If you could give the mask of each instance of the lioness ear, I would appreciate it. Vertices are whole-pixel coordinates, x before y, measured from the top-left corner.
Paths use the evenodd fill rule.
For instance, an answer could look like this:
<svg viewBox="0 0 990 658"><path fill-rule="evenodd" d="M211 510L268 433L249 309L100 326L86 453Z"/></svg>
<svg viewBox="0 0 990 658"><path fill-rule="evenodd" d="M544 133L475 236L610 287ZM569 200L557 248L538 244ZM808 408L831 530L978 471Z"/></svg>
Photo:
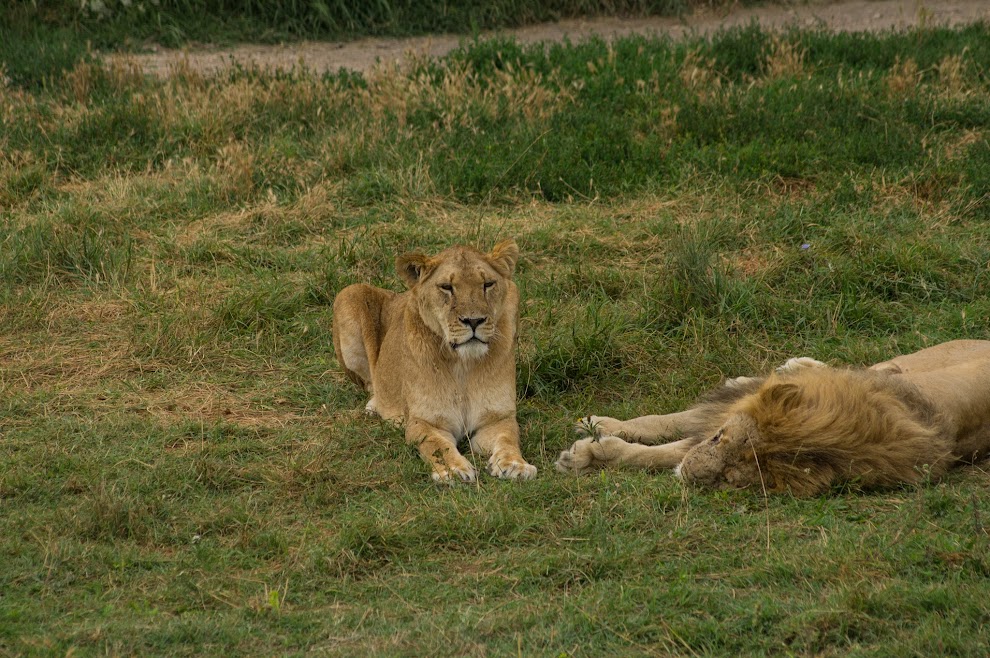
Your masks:
<svg viewBox="0 0 990 658"><path fill-rule="evenodd" d="M498 243L493 249L490 255L491 260L496 267L504 276L511 277L514 271L519 255L519 249L516 243L512 238Z"/></svg>
<svg viewBox="0 0 990 658"><path fill-rule="evenodd" d="M428 267L429 257L421 253L413 252L396 257L396 269L399 275L410 289L422 278L428 273Z"/></svg>

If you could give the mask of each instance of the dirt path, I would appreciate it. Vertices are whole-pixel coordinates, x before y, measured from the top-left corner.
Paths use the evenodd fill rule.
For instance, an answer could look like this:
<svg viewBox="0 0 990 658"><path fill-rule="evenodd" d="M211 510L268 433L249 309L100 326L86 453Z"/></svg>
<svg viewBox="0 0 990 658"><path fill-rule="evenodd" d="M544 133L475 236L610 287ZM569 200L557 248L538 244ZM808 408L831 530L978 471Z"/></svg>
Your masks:
<svg viewBox="0 0 990 658"><path fill-rule="evenodd" d="M694 33L706 34L725 27L746 25L755 20L765 27L823 26L836 31L877 31L925 25L957 25L990 20L990 0L849 0L826 2L812 0L806 5L742 8L720 12L704 11L682 18L612 18L564 20L557 23L541 24L503 32L525 43L569 38L573 41L579 41L592 35L611 37L633 34L665 34L677 37ZM135 61L147 72L165 76L179 60L187 57L189 66L202 72L216 71L234 62L286 69L303 60L309 68L322 72L344 68L362 71L371 68L377 61L388 62L399 60L409 52L440 56L455 48L463 37L455 34L401 39L371 38L348 42L304 42L273 46L245 45L227 49L209 49L165 50L139 55L111 55L109 59L124 58Z"/></svg>

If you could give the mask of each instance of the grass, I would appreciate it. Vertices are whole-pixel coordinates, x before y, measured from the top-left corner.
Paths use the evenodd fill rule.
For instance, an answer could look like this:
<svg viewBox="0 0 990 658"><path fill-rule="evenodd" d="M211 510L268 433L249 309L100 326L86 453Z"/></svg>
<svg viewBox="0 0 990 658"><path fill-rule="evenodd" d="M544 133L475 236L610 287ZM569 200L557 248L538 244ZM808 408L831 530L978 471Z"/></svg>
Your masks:
<svg viewBox="0 0 990 658"><path fill-rule="evenodd" d="M963 469L926 486L868 493L843 490L812 500L682 490L671 476L613 472L579 479L556 474L552 462L571 441L570 419L591 412L625 416L678 409L723 377L764 370L798 353L838 363L867 363L953 338L988 338L990 263L988 27L872 35L768 34L751 27L685 43L641 38L528 48L506 40L468 44L448 57L358 75L272 74L244 68L213 79L182 69L165 82L90 61L84 50L41 39L59 58L25 56L0 91L0 465L0 652L11 655L88 654L583 655L984 655L989 647L987 486L982 467ZM336 291L355 280L396 288L394 254L464 241L489 246L510 235L523 247L518 279L524 297L518 367L524 455L541 469L537 481L438 489L395 428L362 415L364 397L344 380L330 349L330 303Z"/></svg>

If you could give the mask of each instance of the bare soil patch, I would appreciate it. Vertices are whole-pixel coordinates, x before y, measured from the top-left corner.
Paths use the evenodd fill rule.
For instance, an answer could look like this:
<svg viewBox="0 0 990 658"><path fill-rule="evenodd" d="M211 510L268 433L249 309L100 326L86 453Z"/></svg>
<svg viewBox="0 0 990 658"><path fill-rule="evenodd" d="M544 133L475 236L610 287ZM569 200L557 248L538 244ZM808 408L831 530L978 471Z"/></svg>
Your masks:
<svg viewBox="0 0 990 658"><path fill-rule="evenodd" d="M573 19L484 34L482 39L500 34L512 36L522 43L569 40L578 41L594 36L613 38L636 34L670 35L675 38L698 34L708 34L721 29L757 23L766 28L815 27L847 32L897 30L921 26L943 25L952 26L990 20L990 4L985 0L855 0L827 2L813 0L805 4L737 8L719 11L704 10L679 18L662 17ZM364 71L379 63L394 63L413 53L417 55L443 56L466 38L462 35L434 35L414 38L369 38L348 42L302 42L279 45L242 45L231 48L215 48L207 45L179 50L158 49L144 54L110 54L108 61L132 61L146 72L164 76L177 68L207 73L218 71L235 64L287 70L301 63L318 72L346 69Z"/></svg>

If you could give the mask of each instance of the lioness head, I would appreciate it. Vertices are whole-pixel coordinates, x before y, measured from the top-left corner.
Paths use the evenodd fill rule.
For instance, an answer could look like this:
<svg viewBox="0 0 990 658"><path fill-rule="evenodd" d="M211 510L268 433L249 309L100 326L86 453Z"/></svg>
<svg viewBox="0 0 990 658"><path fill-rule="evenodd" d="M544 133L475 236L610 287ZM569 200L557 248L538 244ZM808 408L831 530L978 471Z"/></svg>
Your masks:
<svg viewBox="0 0 990 658"><path fill-rule="evenodd" d="M447 348L461 358L478 358L487 354L491 343L497 340L513 340L514 336L501 336L497 325L503 313L519 251L513 239L499 243L489 255L467 246L452 247L433 257L418 253L408 253L397 258L396 265L399 274L413 293L420 317L428 328L442 339Z"/></svg>

